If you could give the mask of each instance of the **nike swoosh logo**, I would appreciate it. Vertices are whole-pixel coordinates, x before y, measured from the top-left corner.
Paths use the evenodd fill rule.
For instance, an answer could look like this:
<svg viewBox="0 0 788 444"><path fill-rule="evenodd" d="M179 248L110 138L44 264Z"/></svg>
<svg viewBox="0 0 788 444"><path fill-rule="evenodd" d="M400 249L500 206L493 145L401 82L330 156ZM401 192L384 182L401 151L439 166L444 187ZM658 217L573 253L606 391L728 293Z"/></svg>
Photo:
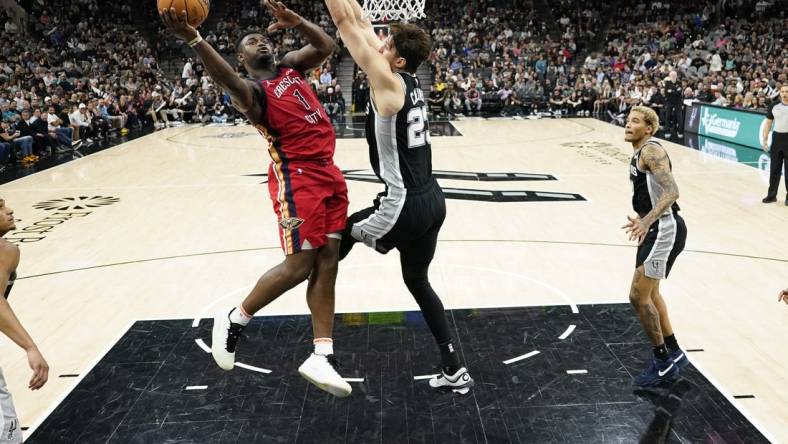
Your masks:
<svg viewBox="0 0 788 444"><path fill-rule="evenodd" d="M680 360L685 357L683 352L682 354L675 358L674 361L675 362Z"/></svg>
<svg viewBox="0 0 788 444"><path fill-rule="evenodd" d="M668 373L671 369L672 369L673 365L672 363L664 372L662 371L658 371L658 375L661 377Z"/></svg>

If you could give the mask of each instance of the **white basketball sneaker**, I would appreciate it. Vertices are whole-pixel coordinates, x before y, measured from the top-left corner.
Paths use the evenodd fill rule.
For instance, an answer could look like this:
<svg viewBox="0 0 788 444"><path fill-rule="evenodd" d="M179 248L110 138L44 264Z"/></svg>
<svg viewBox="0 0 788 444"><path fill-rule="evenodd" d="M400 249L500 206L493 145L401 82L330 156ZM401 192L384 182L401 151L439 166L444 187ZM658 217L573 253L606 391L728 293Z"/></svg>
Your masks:
<svg viewBox="0 0 788 444"><path fill-rule="evenodd" d="M236 347L241 334L245 327L240 324L232 323L229 318L229 313L225 314L218 314L214 319L212 331L212 343L211 352L214 359L220 368L228 371L234 368Z"/></svg>
<svg viewBox="0 0 788 444"><path fill-rule="evenodd" d="M468 389L474 385L474 381L470 376L466 368L462 367L452 375L448 375L442 369L440 374L431 378L429 381L429 385L433 388L441 390L450 390L459 391L463 389Z"/></svg>
<svg viewBox="0 0 788 444"><path fill-rule="evenodd" d="M334 355L318 355L313 353L298 369L299 373L310 382L319 388L337 397L346 397L350 395L352 390L351 386L340 376L336 369L338 364Z"/></svg>

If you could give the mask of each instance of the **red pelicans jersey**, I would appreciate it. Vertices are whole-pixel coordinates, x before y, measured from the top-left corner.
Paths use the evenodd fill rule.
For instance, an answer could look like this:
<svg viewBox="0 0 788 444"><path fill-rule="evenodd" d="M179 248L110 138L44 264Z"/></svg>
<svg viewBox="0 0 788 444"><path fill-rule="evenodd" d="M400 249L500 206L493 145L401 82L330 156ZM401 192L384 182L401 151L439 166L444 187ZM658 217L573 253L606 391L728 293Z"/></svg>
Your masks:
<svg viewBox="0 0 788 444"><path fill-rule="evenodd" d="M305 160L332 160L335 149L335 133L332 125L316 95L302 73L291 67L278 66L276 78L260 81L264 96L262 101L264 105L264 125L255 125L258 130L270 143L269 152L274 162L278 163Z"/></svg>

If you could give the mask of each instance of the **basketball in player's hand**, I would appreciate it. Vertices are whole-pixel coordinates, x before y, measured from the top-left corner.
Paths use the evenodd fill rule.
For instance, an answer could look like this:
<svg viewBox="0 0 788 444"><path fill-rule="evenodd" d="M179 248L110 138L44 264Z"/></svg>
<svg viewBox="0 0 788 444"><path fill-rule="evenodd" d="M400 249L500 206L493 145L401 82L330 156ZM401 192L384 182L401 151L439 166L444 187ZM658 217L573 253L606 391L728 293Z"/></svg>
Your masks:
<svg viewBox="0 0 788 444"><path fill-rule="evenodd" d="M158 10L174 8L179 16L186 10L187 20L192 27L197 27L203 23L208 16L210 7L210 0L157 0L157 6Z"/></svg>

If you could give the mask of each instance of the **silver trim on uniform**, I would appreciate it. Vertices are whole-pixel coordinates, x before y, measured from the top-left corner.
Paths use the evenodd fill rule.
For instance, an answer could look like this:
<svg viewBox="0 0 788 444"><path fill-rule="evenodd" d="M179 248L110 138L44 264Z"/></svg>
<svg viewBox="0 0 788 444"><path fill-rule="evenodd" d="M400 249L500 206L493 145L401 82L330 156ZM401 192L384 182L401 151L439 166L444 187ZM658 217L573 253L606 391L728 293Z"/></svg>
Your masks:
<svg viewBox="0 0 788 444"><path fill-rule="evenodd" d="M372 99L371 101L375 114L374 129L377 147L380 175L387 187L387 195L381 198L379 207L370 217L353 225L351 232L352 236L372 248L376 247L377 241L390 232L398 220L406 202L407 193L401 174L397 144L397 118L399 113L389 117L381 117ZM407 89L403 78L399 74L398 76L403 86L403 94Z"/></svg>
<svg viewBox="0 0 788 444"><path fill-rule="evenodd" d="M9 393L1 368L0 370L0 442L12 444L22 443L22 437L19 420L15 410L11 394Z"/></svg>
<svg viewBox="0 0 788 444"><path fill-rule="evenodd" d="M664 213L660 215L657 221L657 225L658 233L650 252L643 263L645 277L646 276L653 279L665 279L667 271L667 263L670 255L674 248L677 235L677 225L671 205ZM651 172L639 169L639 159L643 148L649 144L654 144L664 149L660 143L654 139L650 139L639 150L636 157L636 168L646 175L646 183L649 197L653 210L661 197L664 190L656 180Z"/></svg>
<svg viewBox="0 0 788 444"><path fill-rule="evenodd" d="M654 279L665 279L667 272L667 263L670 255L674 248L677 235L677 225L676 220L672 212L669 215L661 217L658 221L658 234L649 254L643 263L644 271L645 276Z"/></svg>

